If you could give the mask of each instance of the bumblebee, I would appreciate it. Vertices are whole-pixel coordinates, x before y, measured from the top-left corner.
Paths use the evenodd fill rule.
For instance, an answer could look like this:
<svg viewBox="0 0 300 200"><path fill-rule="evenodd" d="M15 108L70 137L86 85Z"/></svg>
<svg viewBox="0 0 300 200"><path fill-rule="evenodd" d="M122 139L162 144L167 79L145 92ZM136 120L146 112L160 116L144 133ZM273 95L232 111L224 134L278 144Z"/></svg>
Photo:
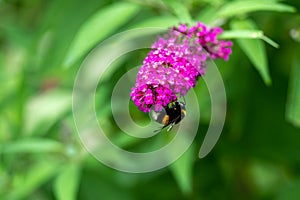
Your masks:
<svg viewBox="0 0 300 200"><path fill-rule="evenodd" d="M186 115L186 112L185 103L177 101L175 101L170 103L164 108L164 109L158 112L156 112L152 111L152 118L159 123L163 125L165 125L160 129L159 129L154 132L159 132L165 128L167 128L167 132L168 132L172 129L174 125L179 123Z"/></svg>

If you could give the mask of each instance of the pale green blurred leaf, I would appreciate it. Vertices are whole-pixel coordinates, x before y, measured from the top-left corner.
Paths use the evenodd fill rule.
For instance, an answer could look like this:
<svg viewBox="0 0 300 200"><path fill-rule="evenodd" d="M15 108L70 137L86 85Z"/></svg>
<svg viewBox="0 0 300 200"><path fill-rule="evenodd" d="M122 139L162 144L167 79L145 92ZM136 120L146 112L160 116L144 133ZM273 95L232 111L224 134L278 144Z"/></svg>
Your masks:
<svg viewBox="0 0 300 200"><path fill-rule="evenodd" d="M283 180L282 171L280 171L280 167L276 166L271 163L260 161L252 161L249 165L249 171L248 173L250 174L252 181L256 186L260 192L261 193L266 194L277 188L278 184L282 182Z"/></svg>
<svg viewBox="0 0 300 200"><path fill-rule="evenodd" d="M224 3L224 1L227 1L225 0L198 0L207 4L209 4L213 6L217 6Z"/></svg>
<svg viewBox="0 0 300 200"><path fill-rule="evenodd" d="M170 168L180 188L185 195L190 194L192 191L192 183L193 169L194 159L196 154L195 153L195 149L193 145L191 145L187 151L177 160L170 166Z"/></svg>
<svg viewBox="0 0 300 200"><path fill-rule="evenodd" d="M278 44L266 36L264 35L263 31L257 30L227 30L229 31L225 31L218 37L221 39L235 39L239 38L250 39L259 39L263 40L273 47L278 48L279 46Z"/></svg>
<svg viewBox="0 0 300 200"><path fill-rule="evenodd" d="M17 141L10 142L5 144L1 147L0 152L5 153L41 153L58 152L63 149L63 145L55 140L43 138L24 138L26 139L21 139Z"/></svg>
<svg viewBox="0 0 300 200"><path fill-rule="evenodd" d="M261 0L247 0L243 1L233 1L229 2L222 7L216 14L220 17L232 17L230 16L245 14L250 12L259 11L267 11L288 12L295 12L295 8L291 6L271 1Z"/></svg>
<svg viewBox="0 0 300 200"><path fill-rule="evenodd" d="M134 4L123 2L119 2L108 6L100 10L87 20L82 26L75 37L72 43L68 54L64 63L68 67L69 67L91 49L95 45L108 36L131 19L132 17L136 15L139 10L138 6Z"/></svg>
<svg viewBox="0 0 300 200"><path fill-rule="evenodd" d="M79 184L80 178L80 170L79 166L73 163L69 165L68 165L62 170L58 176L55 181L54 188L55 195L57 200L72 200L76 199Z"/></svg>
<svg viewBox="0 0 300 200"><path fill-rule="evenodd" d="M40 186L44 183L50 180L59 170L59 163L54 160L44 160L36 163L32 166L30 166L28 173L14 176L14 181L13 188L9 194L8 192L6 200L7 199L11 200L18 199L23 199L27 196L33 192Z"/></svg>
<svg viewBox="0 0 300 200"><path fill-rule="evenodd" d="M164 0L163 3L164 1L167 5L177 17L180 21L182 23L187 23L192 24L193 22L193 21L188 9L187 9L185 5L178 1L168 0Z"/></svg>
<svg viewBox="0 0 300 200"><path fill-rule="evenodd" d="M0 91L0 102L6 101L10 98L7 98L15 94L18 86L18 82L20 78L20 75L12 71L11 69L7 70L3 67L1 71L0 72L1 90ZM7 64L11 64L13 62L11 61ZM8 66L11 67L11 66L12 65ZM12 57L11 59L13 59ZM2 66L4 66L3 64Z"/></svg>
<svg viewBox="0 0 300 200"><path fill-rule="evenodd" d="M160 27L164 28L171 27L177 24L178 23L178 19L172 16L160 16L158 17L154 17L148 18L144 20L137 23L130 28L135 28L152 27Z"/></svg>
<svg viewBox="0 0 300 200"><path fill-rule="evenodd" d="M300 66L299 57L298 59L293 65L290 77L289 90L288 95L288 99L286 111L286 116L287 120L291 122L293 124L298 127L300 127Z"/></svg>
<svg viewBox="0 0 300 200"><path fill-rule="evenodd" d="M52 90L41 94L31 98L28 102L25 108L25 134L29 134L31 135L35 133L42 134L48 129L56 122L66 113L71 110L72 100L71 91L59 90Z"/></svg>
<svg viewBox="0 0 300 200"><path fill-rule="evenodd" d="M263 42L259 40L247 39L237 39L238 44L250 60L255 68L257 69L263 79L265 83L265 84L269 85L271 84L271 80L268 67L266 51L265 46ZM234 30L257 30L255 23L250 20L246 20L238 21L240 20L236 20L231 23L231 28Z"/></svg>
<svg viewBox="0 0 300 200"><path fill-rule="evenodd" d="M300 42L300 27L298 26L299 27L295 27L290 30L290 35L293 40L297 42Z"/></svg>

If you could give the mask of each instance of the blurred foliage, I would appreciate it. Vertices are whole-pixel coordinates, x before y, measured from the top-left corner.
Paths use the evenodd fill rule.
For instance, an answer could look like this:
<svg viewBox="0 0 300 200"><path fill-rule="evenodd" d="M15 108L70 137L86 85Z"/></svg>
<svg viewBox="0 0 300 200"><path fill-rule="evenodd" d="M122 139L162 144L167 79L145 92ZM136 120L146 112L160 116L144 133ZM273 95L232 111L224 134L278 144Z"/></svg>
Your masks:
<svg viewBox="0 0 300 200"><path fill-rule="evenodd" d="M299 12L300 4L297 0L281 1L273 0L188 0L184 1L134 0L123 1L101 0L89 0L85 1L73 0L0 0L0 78L1 82L0 101L0 199L57 199L61 200L84 199L250 199L262 199L295 200L300 198L300 132L298 128L300 124L300 16ZM202 117L199 131L193 145L181 158L168 168L145 174L129 174L116 171L105 166L90 156L80 143L72 116L72 90L75 77L81 63L89 51L103 40L121 31L139 27L168 27L181 22L195 23L198 19L212 26L221 25L225 31L221 37L234 39L233 54L228 62L217 61L225 83L228 101L228 110L226 123L219 142L210 154L202 160L197 159L197 152L203 140L202 130L206 129L209 122L210 106L209 97L202 85L198 84L199 97ZM124 137L112 119L109 101L109 97L116 82L129 69L140 64L146 52L130 54L117 64L115 70L110 71L96 94L97 114L100 120L105 120L104 127L110 129L112 140L126 149L145 148L139 140ZM132 107L132 114L140 124L149 118Z"/></svg>

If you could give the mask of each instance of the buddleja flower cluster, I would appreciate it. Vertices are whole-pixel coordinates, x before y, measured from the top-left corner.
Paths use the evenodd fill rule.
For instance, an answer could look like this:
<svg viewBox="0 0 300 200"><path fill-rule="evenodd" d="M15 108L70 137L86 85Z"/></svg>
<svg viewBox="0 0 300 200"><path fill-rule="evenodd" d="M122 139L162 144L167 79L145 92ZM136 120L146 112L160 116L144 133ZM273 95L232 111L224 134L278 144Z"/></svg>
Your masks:
<svg viewBox="0 0 300 200"><path fill-rule="evenodd" d="M196 85L198 78L205 74L207 58L216 59L220 58L228 61L229 56L231 53L232 41L217 40L218 35L222 33L222 29L220 27L210 28L202 23L198 22L195 26L189 27L185 24L181 24L177 27L170 28L165 36L160 36L156 42L152 46L150 51L144 60L142 65L137 74L135 87L132 88L131 97L136 106L143 112L149 112L152 107L155 111L159 111L171 102L176 101L178 96L185 96L188 91Z"/></svg>

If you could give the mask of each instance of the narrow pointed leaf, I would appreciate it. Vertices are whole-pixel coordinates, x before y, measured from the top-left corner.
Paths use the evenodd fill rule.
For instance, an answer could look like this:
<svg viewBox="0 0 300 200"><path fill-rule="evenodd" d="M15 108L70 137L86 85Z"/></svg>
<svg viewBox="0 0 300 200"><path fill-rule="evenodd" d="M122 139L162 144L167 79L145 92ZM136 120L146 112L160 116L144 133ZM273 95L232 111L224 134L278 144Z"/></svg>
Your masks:
<svg viewBox="0 0 300 200"><path fill-rule="evenodd" d="M178 23L178 19L176 17L170 16L160 16L158 17L152 17L139 22L133 25L131 28L136 28L153 27L160 27L164 28L171 27L177 24Z"/></svg>
<svg viewBox="0 0 300 200"><path fill-rule="evenodd" d="M271 80L268 67L266 51L265 46L263 42L259 40L247 39L237 39L238 44L247 56L252 63L255 68L257 69L260 74L266 85L270 85L271 84ZM247 20L239 21L236 20L231 23L231 28L234 30L257 30L255 23L250 20Z"/></svg>
<svg viewBox="0 0 300 200"><path fill-rule="evenodd" d="M182 23L187 23L192 24L193 22L192 18L188 10L185 5L181 3L178 1L168 0L164 0L164 1L167 5L170 8L180 21Z"/></svg>
<svg viewBox="0 0 300 200"><path fill-rule="evenodd" d="M87 20L82 26L75 37L72 43L68 54L64 63L65 66L69 67L86 53L94 46L102 40L104 39L126 23L134 16L136 15L140 8L135 4L123 2L119 2L108 6L100 10Z"/></svg>
<svg viewBox="0 0 300 200"><path fill-rule="evenodd" d="M286 115L287 120L294 124L295 126L300 127L300 62L298 61L294 63L291 74L290 79L289 89L287 106Z"/></svg>
<svg viewBox="0 0 300 200"><path fill-rule="evenodd" d="M193 167L195 155L195 150L193 146L190 146L188 150L177 160L171 165L171 170L180 188L185 195L190 194L192 190L192 183Z"/></svg>
<svg viewBox="0 0 300 200"><path fill-rule="evenodd" d="M54 188L55 195L57 200L72 200L77 199L77 190L79 185L80 175L80 171L79 167L75 164L70 164L64 168L58 176L55 181Z"/></svg>
<svg viewBox="0 0 300 200"><path fill-rule="evenodd" d="M63 145L59 142L54 140L42 138L25 138L27 139L22 139L18 141L14 141L9 143L4 144L0 150L0 152L5 153L41 153L58 152L63 149Z"/></svg>
<svg viewBox="0 0 300 200"><path fill-rule="evenodd" d="M243 1L233 1L229 2L222 7L217 13L217 16L222 17L231 17L237 15L245 14L250 12L259 11L266 11L287 12L295 12L295 8L291 6L280 3L274 1L258 0L247 0Z"/></svg>
<svg viewBox="0 0 300 200"><path fill-rule="evenodd" d="M213 21L215 21L217 16L216 15L216 8L214 7L207 7L199 11L199 14L194 18L197 19L199 21L200 21L206 24L211 25Z"/></svg>
<svg viewBox="0 0 300 200"><path fill-rule="evenodd" d="M259 39L263 40L273 47L278 48L279 46L278 44L263 34L263 32L259 30L227 30L229 31L225 31L218 37L221 39L235 39L239 38L250 39Z"/></svg>

